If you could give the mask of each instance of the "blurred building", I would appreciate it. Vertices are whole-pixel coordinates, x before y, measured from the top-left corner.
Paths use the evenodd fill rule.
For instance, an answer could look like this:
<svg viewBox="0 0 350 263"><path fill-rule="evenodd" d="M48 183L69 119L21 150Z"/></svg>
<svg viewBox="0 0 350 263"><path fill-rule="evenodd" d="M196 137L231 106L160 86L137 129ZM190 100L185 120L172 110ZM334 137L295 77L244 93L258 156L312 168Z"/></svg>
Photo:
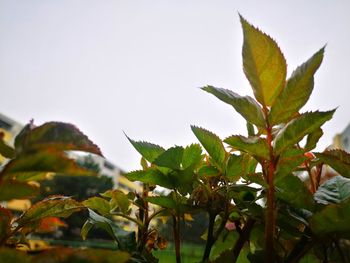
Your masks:
<svg viewBox="0 0 350 263"><path fill-rule="evenodd" d="M340 133L335 135L333 139L332 149L333 148L337 148L342 149L348 152L350 152L350 124Z"/></svg>
<svg viewBox="0 0 350 263"><path fill-rule="evenodd" d="M0 132L2 133L2 137L5 142L10 145L13 146L15 137L21 130L23 127L24 126L20 123L0 113ZM4 157L0 155L0 166L5 160L5 158Z"/></svg>
<svg viewBox="0 0 350 263"><path fill-rule="evenodd" d="M136 191L141 191L141 186L138 184L130 181L123 176L124 172L123 170L118 167L108 160L98 155L90 154L87 155L92 159L94 163L98 164L100 170L100 174L108 176L112 178L114 184L114 188L121 190L126 193ZM74 153L70 155L70 156L75 159L79 160L84 161L84 158L86 158L86 154L82 155L78 155Z"/></svg>
<svg viewBox="0 0 350 263"><path fill-rule="evenodd" d="M96 155L91 155L91 157L95 163L99 166L101 172L99 173L113 178L114 188L119 189L125 192L134 191L141 191L141 186L137 184L133 183L128 180L122 175L123 171L118 167L111 162L100 156ZM3 135L3 140L9 145L13 146L16 135L20 132L24 125L12 119L5 115L0 113L0 131ZM25 210L29 208L30 204L29 200L15 200L7 203L7 207L16 210ZM69 156L74 159L78 159L86 157L86 153L85 155L76 154L75 152L70 152ZM4 157L0 155L0 170L2 165L6 160Z"/></svg>

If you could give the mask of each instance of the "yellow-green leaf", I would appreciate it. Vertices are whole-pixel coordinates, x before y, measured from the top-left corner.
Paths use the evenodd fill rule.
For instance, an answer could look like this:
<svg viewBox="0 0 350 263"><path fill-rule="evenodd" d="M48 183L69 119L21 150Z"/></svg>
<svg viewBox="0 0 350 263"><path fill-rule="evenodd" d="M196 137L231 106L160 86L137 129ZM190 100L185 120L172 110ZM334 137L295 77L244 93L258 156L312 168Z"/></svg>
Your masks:
<svg viewBox="0 0 350 263"><path fill-rule="evenodd" d="M3 179L0 184L0 201L6 201L14 199L26 199L31 198L39 194L39 187L35 185L24 182L20 182L15 180L7 180Z"/></svg>
<svg viewBox="0 0 350 263"><path fill-rule="evenodd" d="M69 216L73 213L81 210L85 207L83 205L69 197L57 196L53 196L37 203L31 207L20 217L16 221L21 227L27 224L35 222L42 219L46 217L63 217L65 218Z"/></svg>
<svg viewBox="0 0 350 263"><path fill-rule="evenodd" d="M287 69L286 62L284 57L276 42L272 38L250 24L240 15L243 30L244 40L242 53L243 57L243 65L244 71L252 87L255 97L262 105L269 106L273 105L276 98L284 88Z"/></svg>
<svg viewBox="0 0 350 263"><path fill-rule="evenodd" d="M90 152L95 154L102 155L100 149L85 135L76 127L72 124L59 122L49 122L37 127L33 127L33 124L29 124L24 127L20 134L16 137L15 142L15 147L17 152L20 153L28 151L35 149L49 149L62 151L71 150Z"/></svg>
<svg viewBox="0 0 350 263"><path fill-rule="evenodd" d="M287 121L291 118L305 105L309 98L312 92L314 85L314 75L323 60L324 48L322 48L307 61L296 69L288 80L286 86L278 97L273 105L269 114L269 121L271 125L273 125Z"/></svg>
<svg viewBox="0 0 350 263"><path fill-rule="evenodd" d="M15 150L4 142L0 134L0 154L6 158L7 158L11 159L15 157Z"/></svg>
<svg viewBox="0 0 350 263"><path fill-rule="evenodd" d="M36 179L45 179L48 172L49 173L68 175L94 175L95 173L90 170L88 170L77 165L76 161L69 159L63 152L51 151L47 150L43 150L28 154L30 153L23 154L7 163L3 170L1 172L1 176L5 178L14 178L18 180L24 181Z"/></svg>
<svg viewBox="0 0 350 263"><path fill-rule="evenodd" d="M110 215L110 210L111 210L109 201L100 197L92 197L88 199L83 201L83 205L95 211L104 216L106 216Z"/></svg>
<svg viewBox="0 0 350 263"><path fill-rule="evenodd" d="M119 209L122 213L127 214L128 214L130 205L131 204L129 198L128 200L128 196L126 194L119 190L114 190L110 192L111 196L110 205L113 211L114 210Z"/></svg>

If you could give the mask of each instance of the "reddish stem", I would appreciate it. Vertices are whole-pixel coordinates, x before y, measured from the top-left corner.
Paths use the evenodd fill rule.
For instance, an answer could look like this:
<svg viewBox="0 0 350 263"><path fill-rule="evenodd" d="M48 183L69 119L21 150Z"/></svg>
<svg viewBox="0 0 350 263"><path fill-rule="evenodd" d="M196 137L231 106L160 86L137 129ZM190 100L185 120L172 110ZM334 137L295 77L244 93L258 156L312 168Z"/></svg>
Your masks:
<svg viewBox="0 0 350 263"><path fill-rule="evenodd" d="M275 162L275 157L273 152L272 141L272 129L267 121L267 141L269 149L270 160L268 161L267 174L266 178L268 183L267 204L267 209L265 227L265 252L266 257L265 259L267 263L271 263L274 262L274 256L275 256L273 244L274 243L275 225L275 195L274 178L274 174L276 169Z"/></svg>

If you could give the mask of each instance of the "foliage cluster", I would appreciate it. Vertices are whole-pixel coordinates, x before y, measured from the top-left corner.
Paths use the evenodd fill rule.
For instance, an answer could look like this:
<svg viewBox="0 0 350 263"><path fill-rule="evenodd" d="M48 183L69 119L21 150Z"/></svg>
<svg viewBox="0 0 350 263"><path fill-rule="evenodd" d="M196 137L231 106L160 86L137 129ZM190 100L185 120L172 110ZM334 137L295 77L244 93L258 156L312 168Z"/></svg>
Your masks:
<svg viewBox="0 0 350 263"><path fill-rule="evenodd" d="M241 17L244 38L243 49L243 70L253 90L254 97L242 96L230 90L208 86L201 88L233 107L247 122L247 135L232 135L223 140L212 132L198 126L190 126L199 142L184 147L176 146L167 149L152 143L127 139L142 156L141 163L142 169L125 174L129 180L143 182L143 191L126 193L113 189L79 202L69 197L54 196L38 202L16 219L5 207L0 209L0 245L17 246L24 243L26 234L39 230L40 223L47 218L68 216L83 209L88 209L89 216L81 230L82 238L87 238L90 230L95 226L104 229L116 242L120 251L128 252L130 262L157 262L151 251L165 248L167 243L153 223L156 219L171 220L174 240L176 262L181 262L181 222L191 219L192 215L205 212L208 217L208 227L205 236L206 241L202 262L349 262L345 249L349 241L350 227L348 223L350 216L350 155L342 150L327 150L323 152L312 152L323 133L321 126L333 116L335 110L323 111L300 112L313 91L315 74L322 61L324 52L322 48L296 69L288 79L286 62L283 54L274 40ZM2 142L0 146L1 154L11 159L0 172L0 200L4 201L16 198L26 198L37 194L37 187L33 182L54 174L91 175L91 171L79 167L63 153L69 150L79 150L101 155L100 150L72 125L59 123L48 123L38 127L26 126L17 138L13 149ZM117 225L113 218L123 218L133 223L137 231L127 231ZM330 166L338 174L323 182L322 177ZM160 186L167 191L157 191Z"/></svg>

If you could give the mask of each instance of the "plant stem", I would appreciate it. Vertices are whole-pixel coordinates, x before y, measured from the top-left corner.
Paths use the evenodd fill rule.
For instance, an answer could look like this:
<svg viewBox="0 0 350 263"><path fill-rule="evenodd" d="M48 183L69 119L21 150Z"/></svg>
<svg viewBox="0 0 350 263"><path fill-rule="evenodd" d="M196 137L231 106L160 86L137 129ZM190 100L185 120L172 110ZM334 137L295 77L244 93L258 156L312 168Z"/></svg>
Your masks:
<svg viewBox="0 0 350 263"><path fill-rule="evenodd" d="M274 178L274 174L276 169L275 164L275 157L273 152L272 139L272 129L267 120L267 142L269 149L270 160L268 161L267 174L266 178L268 184L267 205L267 209L265 225L265 255L266 255L265 259L266 263L270 263L274 262L274 248L273 243L274 245L275 223L275 197ZM265 114L267 117L267 110Z"/></svg>
<svg viewBox="0 0 350 263"><path fill-rule="evenodd" d="M242 230L236 243L233 249L233 261L231 262L236 262L241 250L243 247L246 241L249 239L250 233L254 225L255 221L254 219L249 218L246 223Z"/></svg>
<svg viewBox="0 0 350 263"><path fill-rule="evenodd" d="M305 236L302 236L298 243L295 245L293 249L289 254L285 262L288 263L295 263L299 262L302 257L314 246L314 241L311 240L304 235Z"/></svg>
<svg viewBox="0 0 350 263"><path fill-rule="evenodd" d="M215 217L217 216L214 214L209 212L209 221L207 239L205 249L202 260L204 262L206 262L209 258L211 250L212 247L215 242L214 231Z"/></svg>
<svg viewBox="0 0 350 263"><path fill-rule="evenodd" d="M176 263L181 263L180 243L180 218L177 216L173 215L173 232L175 247L176 259Z"/></svg>
<svg viewBox="0 0 350 263"><path fill-rule="evenodd" d="M140 221L132 217L122 213L118 212L119 213L111 213L112 215L122 217L128 220L133 222L137 225L142 228L143 227L143 223Z"/></svg>
<svg viewBox="0 0 350 263"><path fill-rule="evenodd" d="M343 252L339 244L339 240L333 240L333 241L338 252L340 256L342 263L346 263L346 260Z"/></svg>

